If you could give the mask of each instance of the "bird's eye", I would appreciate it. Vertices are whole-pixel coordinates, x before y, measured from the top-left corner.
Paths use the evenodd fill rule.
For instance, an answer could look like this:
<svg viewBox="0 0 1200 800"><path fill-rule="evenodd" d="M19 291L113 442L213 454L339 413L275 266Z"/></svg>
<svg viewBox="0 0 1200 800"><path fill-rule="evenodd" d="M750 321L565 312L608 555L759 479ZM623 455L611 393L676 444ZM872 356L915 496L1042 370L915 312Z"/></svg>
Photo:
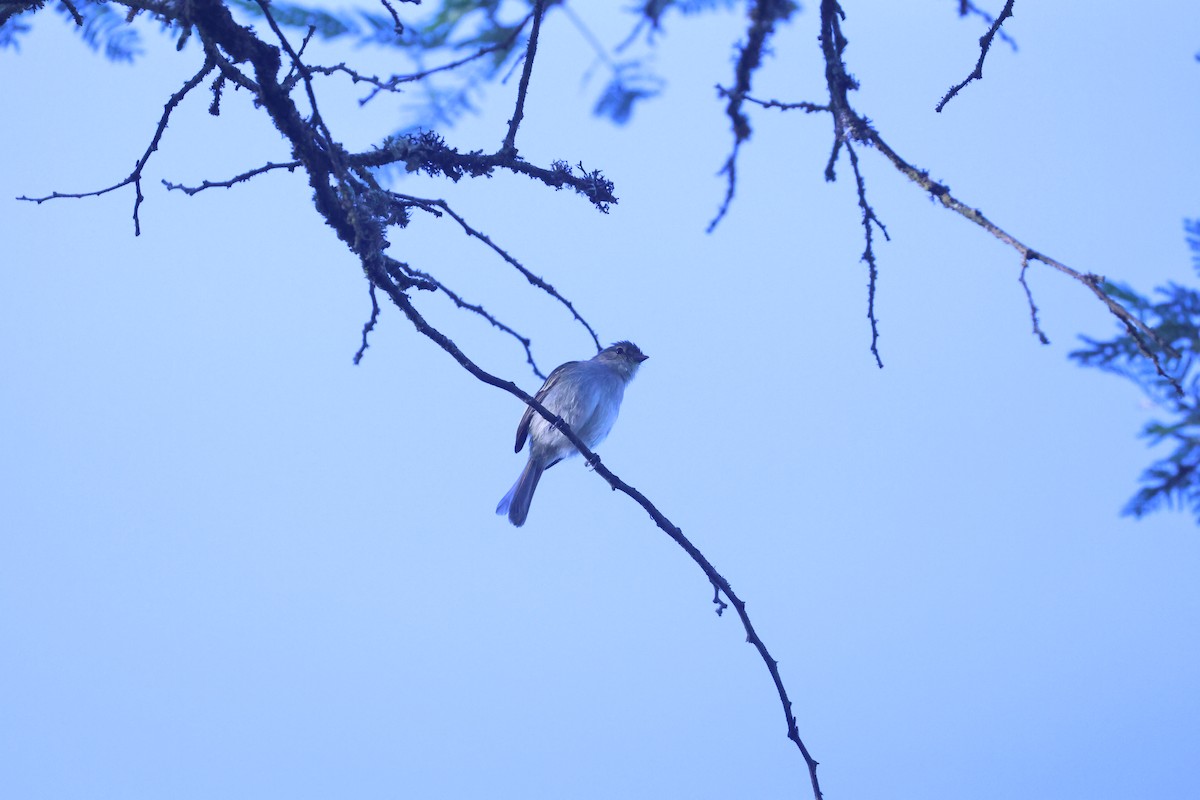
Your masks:
<svg viewBox="0 0 1200 800"><path fill-rule="evenodd" d="M625 355L625 351L624 347L618 346L616 349L616 353L619 355Z"/></svg>

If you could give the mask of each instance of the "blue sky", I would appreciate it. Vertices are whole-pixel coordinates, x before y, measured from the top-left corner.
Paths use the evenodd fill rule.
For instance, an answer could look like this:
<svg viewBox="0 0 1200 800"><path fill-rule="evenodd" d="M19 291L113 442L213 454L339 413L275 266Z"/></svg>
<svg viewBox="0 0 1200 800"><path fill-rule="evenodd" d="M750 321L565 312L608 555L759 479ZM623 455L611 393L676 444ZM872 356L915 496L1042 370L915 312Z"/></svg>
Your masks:
<svg viewBox="0 0 1200 800"><path fill-rule="evenodd" d="M189 198L157 183L220 179L287 154L277 134L241 93L228 92L218 119L199 92L180 108L149 168L140 238L133 237L131 192L34 206L13 197L95 189L123 178L143 151L165 100L200 63L147 32L147 55L133 68L96 58L48 15L0 68L4 265L0 279L0 642L0 795L19 798L398 797L808 797L808 788L767 674L733 616L716 617L705 577L638 509L574 461L548 472L520 531L491 512L524 463L510 448L521 404L470 377L387 307L361 366L350 364L370 307L360 268L313 212L302 177L283 173ZM871 200L893 239L878 245L882 371L871 361L858 210L846 161L833 185L821 180L831 136L827 117L756 113L733 210L712 236L702 232L721 199L729 133L713 85L728 82L741 15L672 20L656 54L668 90L619 129L589 116L602 79L578 33L561 16L548 19L518 147L535 164L562 158L606 171L621 201L609 215L515 175L457 184L407 178L401 190L441 198L574 301L605 342L629 337L650 354L600 455L611 469L652 498L738 589L785 679L827 797L1193 797L1200 749L1200 540L1190 516L1165 513L1139 522L1117 515L1152 455L1134 435L1151 413L1135 388L1066 361L1079 333L1110 336L1116 325L1084 288L1042 268L1029 273L1050 347L1032 337L1016 254L928 200L873 152L859 150ZM1180 223L1200 213L1197 151L1200 21L1183 2L1095 12L1021 5L1007 27L1021 49L994 48L980 81L935 115L933 104L974 65L981 25L934 3L847 5L848 66L864 85L854 101L894 148L1029 244L1075 267L1149 288L1171 280L1195 283ZM590 340L566 313L448 221L422 218L393 236L393 255L429 271L531 336L542 368L589 355ZM787 100L823 100L815 11L807 9L779 36L755 94ZM519 346L435 296L419 296L420 309L488 369L536 390ZM322 113L349 147L367 147L404 123L403 99L356 108L359 91L335 80L321 86ZM496 149L512 106L513 82L494 88L447 138L460 149ZM604 42L620 41L629 19L588 18ZM381 53L329 50L383 70Z"/></svg>

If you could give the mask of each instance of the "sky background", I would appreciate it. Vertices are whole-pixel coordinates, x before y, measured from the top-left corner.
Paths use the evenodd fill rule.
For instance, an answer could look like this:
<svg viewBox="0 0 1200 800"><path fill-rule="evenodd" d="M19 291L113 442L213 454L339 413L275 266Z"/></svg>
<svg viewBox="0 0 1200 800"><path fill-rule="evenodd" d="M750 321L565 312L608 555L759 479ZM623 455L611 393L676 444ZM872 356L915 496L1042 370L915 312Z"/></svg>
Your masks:
<svg viewBox="0 0 1200 800"><path fill-rule="evenodd" d="M716 617L705 576L639 509L573 460L546 474L522 530L491 512L524 463L511 449L521 403L476 381L387 306L360 367L350 363L371 307L359 265L315 214L302 176L280 173L188 198L158 184L222 179L289 154L244 93L227 91L219 119L200 90L182 103L147 171L141 237L133 237L131 190L34 206L15 197L97 189L124 178L145 149L164 104L202 60L143 29L147 53L135 66L111 64L82 46L62 18L43 11L19 52L0 51L0 236L0 796L15 798L811 797L768 675L733 614ZM779 665L828 798L1192 798L1200 781L1200 536L1190 515L1118 516L1153 454L1134 434L1153 412L1132 384L1067 362L1080 333L1107 338L1117 325L1085 288L1037 265L1028 274L1051 346L1033 338L1016 253L929 200L876 153L859 148L870 199L893 239L878 245L882 371L870 357L860 219L848 162L833 185L821 179L832 135L828 116L754 112L733 210L712 236L703 231L721 200L730 133L713 85L730 83L732 50L746 27L741 12L670 19L655 54L667 91L618 128L589 114L606 76L577 30L559 13L546 20L518 147L529 162L580 161L613 179L620 203L605 217L577 196L509 175L459 183L407 178L397 188L447 202L574 302L606 343L629 337L650 355L600 456L668 515L734 585ZM1184 2L1106 7L1022 3L1005 27L1021 48L993 47L984 76L936 115L935 102L974 66L984 25L942 4L846 4L847 64L863 85L853 100L893 147L1028 244L1074 267L1150 289L1171 280L1195 284L1181 220L1199 215L1200 17ZM530 336L543 369L592 354L590 339L565 311L448 221L421 217L392 236L394 256L426 270ZM814 6L777 35L756 96L824 101ZM324 117L349 148L365 148L410 121L411 98L383 98L359 110L360 89L332 78L318 84ZM418 307L485 368L537 390L520 346L438 296L421 294ZM498 148L517 87L497 84L446 138L461 150ZM633 18L580 5L590 28L610 46L624 38ZM314 48L327 64L348 58L382 72L398 69L383 51Z"/></svg>

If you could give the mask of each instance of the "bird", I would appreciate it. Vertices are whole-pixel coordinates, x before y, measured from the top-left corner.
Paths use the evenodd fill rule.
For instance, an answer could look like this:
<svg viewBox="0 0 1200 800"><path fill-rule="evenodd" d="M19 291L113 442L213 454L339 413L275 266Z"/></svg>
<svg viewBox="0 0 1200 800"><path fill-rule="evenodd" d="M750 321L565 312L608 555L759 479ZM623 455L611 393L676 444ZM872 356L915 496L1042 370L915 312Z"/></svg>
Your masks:
<svg viewBox="0 0 1200 800"><path fill-rule="evenodd" d="M534 398L548 410L563 419L589 449L593 449L605 439L616 421L626 385L632 380L641 364L649 358L631 341L620 341L602 350L590 360L566 362L552 371ZM517 427L514 453L519 453L529 438L528 461L517 480L496 507L497 516L506 514L513 525L519 527L526 521L532 497L543 472L565 458L578 454L578 449L531 406L527 406Z"/></svg>

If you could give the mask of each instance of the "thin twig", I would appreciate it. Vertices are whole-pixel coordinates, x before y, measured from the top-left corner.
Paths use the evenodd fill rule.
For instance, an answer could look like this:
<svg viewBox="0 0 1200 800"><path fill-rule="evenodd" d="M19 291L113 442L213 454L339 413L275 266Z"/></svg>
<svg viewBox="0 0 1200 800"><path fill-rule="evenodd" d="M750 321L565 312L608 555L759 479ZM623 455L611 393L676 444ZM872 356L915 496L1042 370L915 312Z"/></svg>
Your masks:
<svg viewBox="0 0 1200 800"><path fill-rule="evenodd" d="M821 29L820 44L826 64L826 76L830 99L828 108L834 123L833 143L826 171L826 180L835 180L834 166L844 144L849 149L852 142L864 143L879 151L892 165L945 207L984 229L1003 243L1015 249L1021 258L1022 278L1034 315L1035 333L1042 336L1024 274L1030 261L1039 261L1082 283L1098 298L1126 329L1141 354L1150 360L1159 376L1167 380L1181 396L1185 393L1179 380L1166 372L1159 351L1173 359L1179 354L1151 328L1105 292L1102 285L1104 279L1097 275L1078 271L1030 247L991 221L978 209L970 206L953 196L947 186L931 179L927 171L916 168L893 150L871 124L852 107L847 94L859 86L849 74L841 57L848 43L840 28L844 14L837 0L820 0ZM739 99L767 107L783 109L792 106L808 111L825 110L812 103L791 104L755 101L742 92ZM855 154L850 151L859 191L860 208L864 206L865 196ZM874 212L863 207L865 229L870 236L869 217L874 219ZM869 299L869 315L873 316L874 301L873 290ZM738 127L735 119L735 144L738 140ZM871 250L869 237L866 249ZM1010 2L1005 10L1011 12ZM728 162L725 169L733 169Z"/></svg>
<svg viewBox="0 0 1200 800"><path fill-rule="evenodd" d="M979 40L980 48L980 54L974 69L964 80L952 87L936 106L935 111L940 113L949 101L955 96L969 83L983 77L982 68L994 38L1005 20L1013 15L1012 9L1015 0L1007 0L1003 10L993 23L986 34Z"/></svg>
<svg viewBox="0 0 1200 800"><path fill-rule="evenodd" d="M369 333L373 331L376 325L380 311L376 295L376 285L372 282L368 281L369 293L372 308L369 319L364 325L362 331L362 335L360 348L356 352L353 358L353 364L358 365L369 347L368 338Z"/></svg>
<svg viewBox="0 0 1200 800"><path fill-rule="evenodd" d="M372 314L363 330L363 345L356 356L361 357L379 315L375 288L382 288L422 334L433 340L479 380L505 390L531 406L578 448L590 466L614 488L632 497L701 568L714 588L718 614L728 606L721 599L722 593L736 609L750 643L756 648L774 682L787 722L788 734L805 758L817 800L821 797L814 761L800 738L792 707L777 666L751 622L743 602L707 559L644 495L609 471L566 423L512 383L485 372L462 353L450 339L423 320L406 292L409 288L436 289L435 283L414 269L385 255L387 221L370 202L378 185L353 179L348 169L371 166L364 156L356 162L341 149L320 117L310 73L275 22L265 0L258 0L267 19L305 84L312 116L305 120L290 94L289 78L279 78L282 63L278 49L258 38L250 29L238 24L222 0L189 0L189 20L204 43L207 69L217 68L236 84L252 87L257 101L292 148L295 164L266 166L250 172L257 174L277 168L302 168L309 179L316 211L358 257L371 286ZM425 142L436 162L417 159L414 169L437 170L448 176L485 174L497 165L544 180L549 185L571 184L603 208L612 198L612 185L597 172L589 173L579 164L583 177L576 180L566 162L555 162L552 170L541 170L516 159L515 135L522 112L544 0L537 0L535 23L515 115L501 151L493 156L461 155ZM250 63L256 80L252 83L232 65ZM443 203L440 210L453 215L469 233L474 230ZM474 235L498 251L488 238L476 231ZM250 173L224 183L228 186L250 177ZM394 162L402 156L389 150L385 155ZM218 185L210 183L193 191Z"/></svg>
<svg viewBox="0 0 1200 800"><path fill-rule="evenodd" d="M742 141L735 137L730 153L717 175L724 175L726 179L725 192L717 212L705 228L705 234L711 234L729 211L735 195L737 182L737 160Z"/></svg>
<svg viewBox="0 0 1200 800"><path fill-rule="evenodd" d="M735 67L735 81L732 89L723 91L728 101L725 112L731 123L734 139L730 154L719 173L726 176L726 189L724 198L716 214L707 226L706 232L711 233L728 212L735 194L737 157L742 143L750 138L751 130L749 119L742 109L743 102L750 93L752 76L761 64L767 41L773 33L776 22L786 20L796 7L792 4L775 0L756 0L751 4L749 13L750 23L748 27L746 43L740 46Z"/></svg>
<svg viewBox="0 0 1200 800"><path fill-rule="evenodd" d="M996 19L989 13L968 0L960 0L959 16L964 17L970 14L978 15L988 27L992 26ZM1017 52L1019 50L1016 40L1002 29L998 30L998 37L1004 42L1009 45L1013 52Z"/></svg>
<svg viewBox="0 0 1200 800"><path fill-rule="evenodd" d="M168 99L155 131L147 148L136 164L132 172L123 180L106 188L89 192L75 193L61 193L56 191L49 195L37 198L22 196L15 199L33 202L39 204L52 199L93 197L103 195L133 183L135 191L135 199L132 216L135 224L135 236L140 236L140 206L145 199L141 189L142 173L152 154L157 150L171 114L187 94L202 82L205 76L217 66L211 58L207 57L198 72L184 84L182 88Z"/></svg>
<svg viewBox="0 0 1200 800"><path fill-rule="evenodd" d="M728 99L727 112L736 105L738 110L734 112L735 137L731 152L718 174L727 176L725 193L717 213L706 227L706 233L712 233L729 210L735 195L737 174L737 160L741 145L749 136L749 126L748 119L740 110L740 103L747 102L767 108L783 110L801 109L809 113L821 111L829 111L829 106L806 102L784 103L775 100L765 101L754 98L742 92L717 85L718 97ZM737 119L746 120L746 134L744 138L736 134Z"/></svg>
<svg viewBox="0 0 1200 800"><path fill-rule="evenodd" d="M524 107L536 52L541 23L545 8L545 0L536 0L533 15L533 23L526 49L525 60L521 77L518 87L518 93L512 118L509 121L509 127L499 152L505 154L516 152L515 141L517 130L523 118Z"/></svg>
<svg viewBox="0 0 1200 800"><path fill-rule="evenodd" d="M1049 345L1050 341L1043 331L1040 326L1038 315L1038 309L1036 305L1030 288L1026 279L1026 273L1029 266L1029 258L1027 256L1022 258L1019 281L1024 289L1029 306L1033 332L1039 339L1043 345Z"/></svg>
<svg viewBox="0 0 1200 800"><path fill-rule="evenodd" d="M223 181L213 181L205 180L198 186L190 187L163 180L164 186L169 190L181 191L190 196L211 188L229 188L239 183L244 182L260 174L279 169L285 169L289 172L293 172L297 168L303 165L298 161L289 161L291 162L275 163L269 162L265 165L245 172Z"/></svg>
<svg viewBox="0 0 1200 800"><path fill-rule="evenodd" d="M271 28L278 38L291 59L293 66L299 73L303 80L311 111L311 117L312 123L324 138L329 150L329 156L332 160L336 159L333 135L326 125L319 111L309 69L302 61L299 54L292 46L271 13L268 0L256 0ZM285 91L290 91L289 81L285 78L280 84ZM344 167L337 170L340 177L344 172Z"/></svg>
<svg viewBox="0 0 1200 800"><path fill-rule="evenodd" d="M828 104L821 104L803 101L795 102L783 102L775 99L767 100L761 100L743 93L740 100L757 105L765 109L792 110L802 110L807 113L828 112L832 109ZM734 91L718 85L716 89L720 98L733 98Z"/></svg>
<svg viewBox="0 0 1200 800"><path fill-rule="evenodd" d="M469 225L465 219L451 208L446 201L439 199L429 199L394 193L396 197L412 203L426 210L440 209L457 222L466 234L482 242L513 267L531 284L553 297L569 310L574 318L585 328L593 340L598 352L602 348L599 338L592 327L578 312L571 301L562 296L553 286L540 277L533 273L503 249L496 244L485 234Z"/></svg>
<svg viewBox="0 0 1200 800"><path fill-rule="evenodd" d="M399 36L404 33L405 27L401 21L397 12L393 6L386 0L380 0L381 3L389 13L392 18L394 24L393 31Z"/></svg>
<svg viewBox="0 0 1200 800"><path fill-rule="evenodd" d="M316 25L310 25L303 40L299 49L296 54L296 59L288 73L280 83L290 91L298 77L297 65L298 61L303 55L309 44L316 32Z"/></svg>
<svg viewBox="0 0 1200 800"><path fill-rule="evenodd" d="M952 195L948 187L931 179L926 171L917 169L902 158L872 129L864 124L867 138L897 169L919 185L946 208L957 213L990 233L1002 242L1014 248L1025 259L1039 261L1082 283L1090 289L1131 333L1143 354L1153 362L1159 375L1170 381L1182 395L1183 391L1177 380L1165 372L1158 356L1151 350L1150 343L1170 356L1178 355L1157 333L1107 294L1100 285L1103 279L1095 274L1080 272L1028 246L990 220L978 209L970 207Z"/></svg>
<svg viewBox="0 0 1200 800"><path fill-rule="evenodd" d="M868 266L869 273L868 296L868 317L871 329L871 351L879 368L883 367L878 347L879 332L875 308L876 287L878 276L878 269L873 247L873 225L877 225L887 241L889 238L886 229L867 200L865 184L859 168L858 159L854 149L848 141L846 147L855 177L858 200L862 214L862 225L864 229L865 247L862 259Z"/></svg>
<svg viewBox="0 0 1200 800"><path fill-rule="evenodd" d="M471 303L465 300L441 281L426 273L402 262L394 262L401 267L407 276L420 279L428 282L430 288L440 291L452 301L458 308L469 311L485 319L494 327L516 339L523 347L526 353L527 361L535 375L544 381L547 377L539 368L533 355L530 338L522 335L512 328L499 320L480 305Z"/></svg>
<svg viewBox="0 0 1200 800"><path fill-rule="evenodd" d="M517 386L483 370L459 349L456 344L424 319L404 292L395 287L382 275L371 275L372 279L377 282L420 332L448 353L465 369L479 380L509 393L525 402L564 435L579 451L588 465L616 491L621 491L640 505L661 529L691 557L717 591L718 613L726 607L719 600L719 594L724 594L736 610L745 630L747 642L754 646L767 668L777 692L785 715L789 738L795 743L807 764L815 800L821 800L822 796L816 772L818 762L814 760L800 737L791 702L778 669L778 663L770 654L747 614L744 601L736 594L729 583L715 568L695 545L637 489L624 482L603 464L600 459L563 420Z"/></svg>
<svg viewBox="0 0 1200 800"><path fill-rule="evenodd" d="M491 53L508 49L519 34L533 17L533 11L523 20L513 27L509 35L499 42L482 47L470 55L442 65L417 72L403 75L394 75L385 80L375 76L364 75L341 63L330 67L318 66L308 66L311 72L330 75L336 72L342 72L350 76L353 83L364 82L370 84L374 87L368 95L358 101L360 106L365 105L382 92L396 92L402 84L421 80L437 73L454 70Z"/></svg>

